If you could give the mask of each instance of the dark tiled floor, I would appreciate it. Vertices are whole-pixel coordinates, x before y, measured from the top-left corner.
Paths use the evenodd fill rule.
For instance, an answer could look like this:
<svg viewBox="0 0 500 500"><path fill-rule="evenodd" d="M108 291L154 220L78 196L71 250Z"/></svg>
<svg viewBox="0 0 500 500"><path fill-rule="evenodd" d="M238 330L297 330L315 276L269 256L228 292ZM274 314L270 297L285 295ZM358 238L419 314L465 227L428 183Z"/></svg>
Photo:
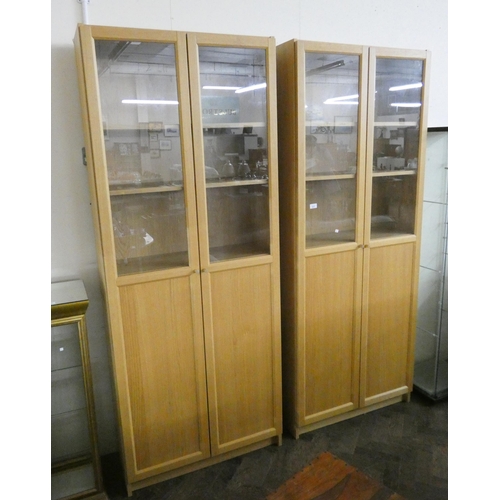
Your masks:
<svg viewBox="0 0 500 500"><path fill-rule="evenodd" d="M285 432L282 446L271 446L225 462L134 492L131 500L261 500L308 464L322 452L328 451L410 500L444 500L448 498L448 400L434 402L414 392L409 403L401 403L318 430L303 434L297 441ZM103 456L102 462L107 492L110 500L121 500L127 498L116 455Z"/></svg>

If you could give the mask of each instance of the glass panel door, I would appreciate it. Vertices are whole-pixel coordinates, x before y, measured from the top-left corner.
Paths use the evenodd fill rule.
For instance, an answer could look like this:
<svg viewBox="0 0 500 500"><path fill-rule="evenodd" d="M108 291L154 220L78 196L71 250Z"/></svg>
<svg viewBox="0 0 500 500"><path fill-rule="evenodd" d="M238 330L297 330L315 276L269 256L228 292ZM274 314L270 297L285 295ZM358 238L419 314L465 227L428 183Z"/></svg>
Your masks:
<svg viewBox="0 0 500 500"><path fill-rule="evenodd" d="M266 50L258 48L218 47L201 46L198 51L199 59L200 83L207 206L210 262L270 253L270 228L269 209L267 99Z"/></svg>
<svg viewBox="0 0 500 500"><path fill-rule="evenodd" d="M305 58L305 125L304 129L306 149L306 247L310 248L355 240L356 194L356 177L358 158L358 125L360 56L334 53L307 52Z"/></svg>
<svg viewBox="0 0 500 500"><path fill-rule="evenodd" d="M97 40L95 44L99 79L99 89L109 188L118 274L122 275L188 265L188 246L183 171L176 63L175 44L146 42Z"/></svg>
<svg viewBox="0 0 500 500"><path fill-rule="evenodd" d="M419 141L422 99L423 73L423 60L376 57L375 103L373 151L373 168L371 238L378 238L400 234L414 234L416 201Z"/></svg>

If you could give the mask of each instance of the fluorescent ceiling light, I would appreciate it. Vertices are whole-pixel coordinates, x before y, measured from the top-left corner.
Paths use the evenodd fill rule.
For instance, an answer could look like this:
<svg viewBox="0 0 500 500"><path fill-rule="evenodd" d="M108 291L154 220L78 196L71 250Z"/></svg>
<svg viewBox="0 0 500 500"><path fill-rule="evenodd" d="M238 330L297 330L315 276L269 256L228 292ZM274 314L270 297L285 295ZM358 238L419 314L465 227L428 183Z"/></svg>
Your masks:
<svg viewBox="0 0 500 500"><path fill-rule="evenodd" d="M389 88L389 91L395 91L411 89L416 88L420 88L423 86L422 82L418 82L418 83L409 84L405 85L395 86Z"/></svg>
<svg viewBox="0 0 500 500"><path fill-rule="evenodd" d="M358 104L358 101L349 101L352 99L356 99L360 96L357 94L353 95L350 95L346 96L331 98L330 98L325 101L324 100L324 104ZM348 101L350 102L345 102Z"/></svg>
<svg viewBox="0 0 500 500"><path fill-rule="evenodd" d="M152 105L150 104L157 105L179 105L178 101L164 100L160 100L138 99L123 99L121 102L125 104L141 104Z"/></svg>
<svg viewBox="0 0 500 500"><path fill-rule="evenodd" d="M258 84L247 86L249 87L243 87L236 90L235 93L241 93L264 88L268 87L266 82Z"/></svg>
<svg viewBox="0 0 500 500"><path fill-rule="evenodd" d="M394 107L401 107L414 108L421 107L421 103L391 103L391 106Z"/></svg>
<svg viewBox="0 0 500 500"><path fill-rule="evenodd" d="M212 90L237 90L241 88L242 87L234 86L219 86L213 85L215 86L208 85L206 85L202 87L203 89Z"/></svg>

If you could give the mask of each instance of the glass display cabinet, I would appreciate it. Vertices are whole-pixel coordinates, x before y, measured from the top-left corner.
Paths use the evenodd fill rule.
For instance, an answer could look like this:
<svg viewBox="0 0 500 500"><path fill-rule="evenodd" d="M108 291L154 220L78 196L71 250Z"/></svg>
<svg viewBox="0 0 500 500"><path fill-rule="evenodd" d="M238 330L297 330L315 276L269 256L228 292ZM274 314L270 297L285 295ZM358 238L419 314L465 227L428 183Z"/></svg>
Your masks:
<svg viewBox="0 0 500 500"><path fill-rule="evenodd" d="M420 263L419 298L415 355L414 387L423 394L433 400L441 400L448 396L448 173L448 127L437 127L427 129L427 148L426 177L423 206L422 247Z"/></svg>
<svg viewBox="0 0 500 500"><path fill-rule="evenodd" d="M281 371L279 254L275 42L272 38L204 34L79 25L75 39L89 175L100 268L108 314L122 437L126 482L129 493L139 488L281 440Z"/></svg>
<svg viewBox="0 0 500 500"><path fill-rule="evenodd" d="M106 500L102 480L97 442L96 425L91 373L85 315L88 305L88 300L82 280L74 280L51 284L51 377L52 381L51 424L52 499L85 499Z"/></svg>
<svg viewBox="0 0 500 500"><path fill-rule="evenodd" d="M412 387L413 350L418 278L418 261L425 138L421 135L425 125L429 59L427 51L410 51L295 40L278 45L278 87L282 288L285 424L296 438L304 432L408 398Z"/></svg>

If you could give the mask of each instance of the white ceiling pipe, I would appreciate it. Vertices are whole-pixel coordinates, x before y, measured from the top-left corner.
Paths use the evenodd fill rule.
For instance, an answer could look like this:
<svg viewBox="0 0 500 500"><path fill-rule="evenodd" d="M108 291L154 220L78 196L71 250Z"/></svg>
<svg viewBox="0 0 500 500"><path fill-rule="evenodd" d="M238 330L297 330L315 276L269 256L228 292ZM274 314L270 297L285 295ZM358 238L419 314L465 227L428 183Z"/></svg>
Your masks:
<svg viewBox="0 0 500 500"><path fill-rule="evenodd" d="M81 3L82 7L82 10L83 24L89 24L88 19L88 2L89 4L90 0L77 0Z"/></svg>

